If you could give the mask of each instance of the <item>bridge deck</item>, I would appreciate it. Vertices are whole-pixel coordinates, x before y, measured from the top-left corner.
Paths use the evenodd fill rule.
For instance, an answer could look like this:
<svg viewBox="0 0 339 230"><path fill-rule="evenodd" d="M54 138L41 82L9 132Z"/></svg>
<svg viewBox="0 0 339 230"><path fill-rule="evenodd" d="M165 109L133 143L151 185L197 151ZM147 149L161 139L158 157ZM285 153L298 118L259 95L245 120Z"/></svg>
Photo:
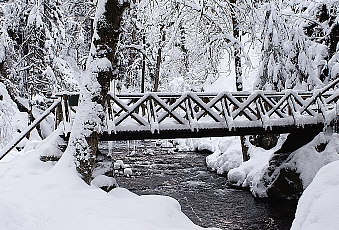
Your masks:
<svg viewBox="0 0 339 230"><path fill-rule="evenodd" d="M170 130L161 130L161 133L155 132L153 133L149 130L118 131L117 134L108 134L108 132L104 132L101 136L100 140L103 141L128 140L153 139L162 139L185 138L215 137L230 136L257 135L262 134L267 134L272 133L274 134L291 133L291 132L296 133L321 132L324 128L324 124L310 124L303 127L298 127L294 125L288 126L273 126L268 130L261 127L239 127L234 130L231 130L223 128L211 128L199 129L199 131L192 132L192 131L188 129Z"/></svg>

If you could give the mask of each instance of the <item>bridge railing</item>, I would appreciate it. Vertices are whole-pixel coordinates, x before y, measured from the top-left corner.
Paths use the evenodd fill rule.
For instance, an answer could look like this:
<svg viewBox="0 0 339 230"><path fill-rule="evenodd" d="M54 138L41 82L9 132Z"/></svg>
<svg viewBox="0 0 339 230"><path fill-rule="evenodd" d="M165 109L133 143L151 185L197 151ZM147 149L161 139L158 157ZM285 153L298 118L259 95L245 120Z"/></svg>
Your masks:
<svg viewBox="0 0 339 230"><path fill-rule="evenodd" d="M1 148L0 155L0 160L1 160L13 149L33 130L51 113L57 108L60 106L61 102L60 98L54 101L54 103L46 110L45 110L43 114L42 114L36 119L24 130L20 133L15 136L10 142L6 144L2 150Z"/></svg>
<svg viewBox="0 0 339 230"><path fill-rule="evenodd" d="M139 130L146 129L152 132L159 132L166 129L189 129L193 132L206 128L220 128L232 130L241 127L261 126L268 130L273 126L300 126L323 123L327 125L334 119L337 113L335 109L339 94L337 89L330 91L338 84L338 80L324 88L313 92L301 92L290 90L278 93L274 92L255 91L251 93L245 92L238 92L234 93L226 92L222 92L218 94L185 92L181 94L161 93L132 94L124 95L116 95L110 94L108 106L109 122L109 131L118 132L116 131Z"/></svg>

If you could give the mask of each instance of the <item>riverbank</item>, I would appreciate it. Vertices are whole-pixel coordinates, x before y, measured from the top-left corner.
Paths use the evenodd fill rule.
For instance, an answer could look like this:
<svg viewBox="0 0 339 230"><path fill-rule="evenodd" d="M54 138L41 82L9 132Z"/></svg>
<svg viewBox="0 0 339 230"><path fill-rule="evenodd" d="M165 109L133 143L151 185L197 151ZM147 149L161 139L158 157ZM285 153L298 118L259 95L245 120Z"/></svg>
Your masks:
<svg viewBox="0 0 339 230"><path fill-rule="evenodd" d="M127 142L118 142L113 146L112 153L112 161L121 160L132 168L133 174L130 178L117 173L116 180L120 187L126 188L139 195L163 195L172 197L179 201L182 211L196 224L203 227L218 227L222 229L271 230L289 230L293 220L296 207L296 202L287 203L271 202L267 200L253 198L250 192L246 190L240 190L229 187L226 178L208 170L205 161L206 155L187 151L175 152L170 148L162 148L158 146L153 142L147 141L129 142L129 151ZM101 151L108 151L108 145L103 143L101 147Z"/></svg>

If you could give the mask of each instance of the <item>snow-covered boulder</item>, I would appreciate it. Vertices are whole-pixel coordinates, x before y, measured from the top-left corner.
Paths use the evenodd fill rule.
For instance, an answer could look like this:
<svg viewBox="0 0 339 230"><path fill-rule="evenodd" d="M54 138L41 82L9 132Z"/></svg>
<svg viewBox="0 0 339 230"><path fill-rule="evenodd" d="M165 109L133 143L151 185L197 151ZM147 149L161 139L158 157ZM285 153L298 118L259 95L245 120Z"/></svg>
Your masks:
<svg viewBox="0 0 339 230"><path fill-rule="evenodd" d="M132 176L133 172L131 168L129 167L127 167L125 168L123 173L125 174L123 175L129 177Z"/></svg>
<svg viewBox="0 0 339 230"><path fill-rule="evenodd" d="M205 154L209 154L213 153L214 149L212 144L210 140L204 139L196 139L194 142L193 146L194 150L195 151L199 153Z"/></svg>
<svg viewBox="0 0 339 230"><path fill-rule="evenodd" d="M103 175L97 175L91 182L91 186L92 186L103 189L103 190L108 192L112 190L114 188L118 187L118 185L115 179L115 178L110 177Z"/></svg>
<svg viewBox="0 0 339 230"><path fill-rule="evenodd" d="M307 141L306 140L305 136L296 138L296 136L287 139L282 148L275 152L271 158L268 165L264 170L261 179L250 189L254 195L259 197L266 196L273 198L284 199L298 199L306 188L309 185L320 168L334 161L339 160L339 143L338 134L328 135L330 134L320 133L310 142L294 151L290 151L297 146L291 146L293 142L302 145L302 141ZM307 137L311 138L312 134Z"/></svg>

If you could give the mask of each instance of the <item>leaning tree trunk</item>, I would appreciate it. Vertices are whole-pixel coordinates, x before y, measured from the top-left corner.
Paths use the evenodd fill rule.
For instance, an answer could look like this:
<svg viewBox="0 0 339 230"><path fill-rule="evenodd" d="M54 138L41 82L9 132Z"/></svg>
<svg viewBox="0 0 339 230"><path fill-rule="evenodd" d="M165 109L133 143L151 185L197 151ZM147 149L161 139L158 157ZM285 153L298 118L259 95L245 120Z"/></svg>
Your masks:
<svg viewBox="0 0 339 230"><path fill-rule="evenodd" d="M85 182L89 184L92 179L92 172L94 168L96 154L98 147L98 142L102 131L105 126L106 120L107 95L112 78L116 62L114 57L120 33L120 25L124 10L129 6L126 2L121 5L119 0L98 0L94 25L94 32L91 50L87 63L87 73L83 80L80 95L80 102L73 126L69 144L67 148L75 158L76 167L78 172Z"/></svg>

